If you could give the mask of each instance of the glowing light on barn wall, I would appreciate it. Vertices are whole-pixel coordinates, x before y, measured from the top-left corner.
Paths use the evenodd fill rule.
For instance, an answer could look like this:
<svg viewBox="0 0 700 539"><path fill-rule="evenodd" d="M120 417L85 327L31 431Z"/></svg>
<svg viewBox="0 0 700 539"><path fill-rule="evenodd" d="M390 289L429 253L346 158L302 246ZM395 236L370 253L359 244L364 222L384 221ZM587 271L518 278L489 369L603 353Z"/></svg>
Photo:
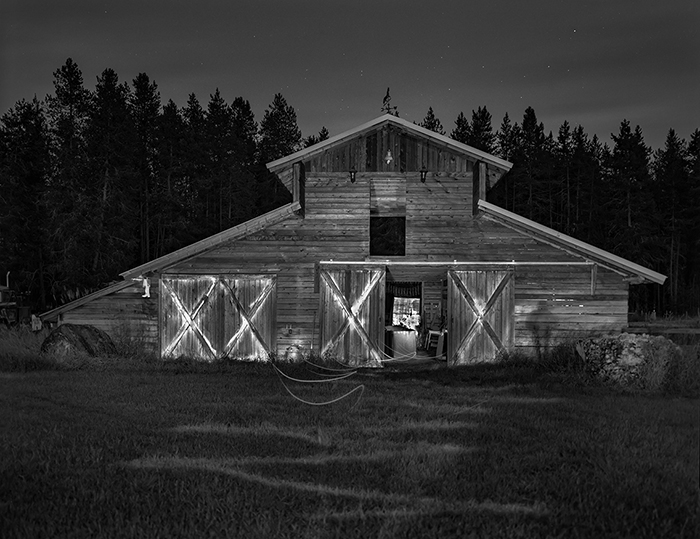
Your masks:
<svg viewBox="0 0 700 539"><path fill-rule="evenodd" d="M143 288L144 293L143 293L142 297L146 298L150 298L150 281L148 277L149 276L139 275L138 277L134 278L131 279L134 281L140 281Z"/></svg>

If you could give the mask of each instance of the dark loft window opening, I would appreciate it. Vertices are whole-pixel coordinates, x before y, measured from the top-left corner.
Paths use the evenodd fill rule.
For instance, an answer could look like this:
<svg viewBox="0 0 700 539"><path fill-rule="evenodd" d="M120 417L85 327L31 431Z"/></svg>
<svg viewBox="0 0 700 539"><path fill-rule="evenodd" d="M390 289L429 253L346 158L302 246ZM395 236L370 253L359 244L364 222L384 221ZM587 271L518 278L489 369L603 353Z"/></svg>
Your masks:
<svg viewBox="0 0 700 539"><path fill-rule="evenodd" d="M380 217L370 216L370 256L405 256L406 217Z"/></svg>

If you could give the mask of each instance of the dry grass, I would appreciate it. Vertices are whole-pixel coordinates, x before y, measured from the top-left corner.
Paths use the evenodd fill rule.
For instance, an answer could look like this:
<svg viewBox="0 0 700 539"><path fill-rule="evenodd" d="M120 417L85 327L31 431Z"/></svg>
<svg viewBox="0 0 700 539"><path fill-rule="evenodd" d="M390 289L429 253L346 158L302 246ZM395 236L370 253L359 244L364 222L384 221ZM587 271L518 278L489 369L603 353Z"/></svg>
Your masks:
<svg viewBox="0 0 700 539"><path fill-rule="evenodd" d="M0 324L0 372L23 372L37 370L53 369L58 368L57 364L49 358L44 357L41 353L40 349L43 341L50 332L45 329L35 333L25 326L7 328Z"/></svg>

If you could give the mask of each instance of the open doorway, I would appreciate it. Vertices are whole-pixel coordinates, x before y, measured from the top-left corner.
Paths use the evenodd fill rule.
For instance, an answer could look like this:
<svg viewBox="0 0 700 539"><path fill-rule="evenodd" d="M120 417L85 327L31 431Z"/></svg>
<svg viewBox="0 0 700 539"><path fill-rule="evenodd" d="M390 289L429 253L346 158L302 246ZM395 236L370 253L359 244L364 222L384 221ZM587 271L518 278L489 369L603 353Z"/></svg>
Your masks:
<svg viewBox="0 0 700 539"><path fill-rule="evenodd" d="M446 350L444 331L444 307L446 303L442 297L447 294L443 279L434 282L410 281L387 281L385 297L385 318L386 322L385 345L385 352L389 358L396 360L421 360L441 358Z"/></svg>
<svg viewBox="0 0 700 539"><path fill-rule="evenodd" d="M420 332L422 305L422 282L399 282L391 281L386 283L385 304L385 319L387 323L385 337L385 352L389 358L398 360L402 359L409 360L416 356L420 342L419 336Z"/></svg>

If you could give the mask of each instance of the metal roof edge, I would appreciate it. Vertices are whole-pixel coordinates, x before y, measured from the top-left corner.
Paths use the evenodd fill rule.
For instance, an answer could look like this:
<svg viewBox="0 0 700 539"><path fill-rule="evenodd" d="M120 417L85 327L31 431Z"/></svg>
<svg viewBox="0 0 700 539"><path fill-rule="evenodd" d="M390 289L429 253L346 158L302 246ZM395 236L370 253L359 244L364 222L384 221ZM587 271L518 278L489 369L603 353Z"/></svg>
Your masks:
<svg viewBox="0 0 700 539"><path fill-rule="evenodd" d="M586 256L597 257L611 265L637 275L649 281L662 285L668 277L619 256L557 231L483 200L479 200L477 206L487 214L491 214L504 219L516 225L533 230L549 238L565 244Z"/></svg>
<svg viewBox="0 0 700 539"><path fill-rule="evenodd" d="M133 284L130 279L111 284L101 289L81 297L70 302L39 315L39 318L43 321L53 319L64 312L71 310L100 297L119 291Z"/></svg>
<svg viewBox="0 0 700 539"><path fill-rule="evenodd" d="M304 149L300 150L289 155L267 163L266 167L272 172L280 170L286 166L302 160L307 157L323 151L328 147L352 137L361 132L385 123L392 123L398 125L439 142L506 171L510 170L514 164L507 161L457 141L445 135L440 134L390 114L385 114L370 121Z"/></svg>
<svg viewBox="0 0 700 539"><path fill-rule="evenodd" d="M240 224L203 239L165 255L119 274L124 278L127 278L163 268L190 257L199 254L224 242L242 237L247 234L261 230L271 225L282 221L302 209L299 201L290 203Z"/></svg>

